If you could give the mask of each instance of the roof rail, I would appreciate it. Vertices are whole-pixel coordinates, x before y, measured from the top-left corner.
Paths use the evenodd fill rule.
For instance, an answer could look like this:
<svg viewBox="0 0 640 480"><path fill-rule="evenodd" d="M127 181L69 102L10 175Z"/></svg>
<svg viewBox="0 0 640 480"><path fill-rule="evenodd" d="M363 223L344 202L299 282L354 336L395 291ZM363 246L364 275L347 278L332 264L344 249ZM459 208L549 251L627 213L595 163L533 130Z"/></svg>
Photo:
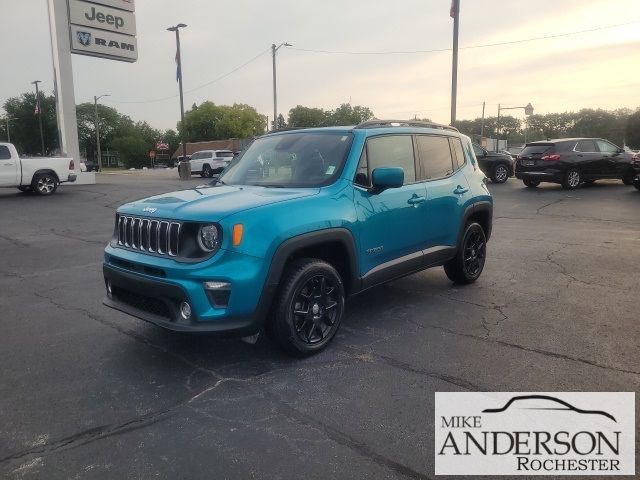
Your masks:
<svg viewBox="0 0 640 480"><path fill-rule="evenodd" d="M358 129L371 128L394 127L400 127L404 126L430 128L454 131L458 133L458 129L452 126L430 122L414 120L370 120L361 123L354 128Z"/></svg>

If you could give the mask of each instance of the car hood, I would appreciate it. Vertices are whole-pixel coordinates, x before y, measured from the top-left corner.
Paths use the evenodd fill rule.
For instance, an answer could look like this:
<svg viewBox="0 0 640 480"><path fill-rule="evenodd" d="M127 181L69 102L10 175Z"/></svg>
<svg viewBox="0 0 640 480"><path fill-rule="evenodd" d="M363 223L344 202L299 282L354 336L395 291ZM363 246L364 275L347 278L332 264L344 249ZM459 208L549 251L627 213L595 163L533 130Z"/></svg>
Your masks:
<svg viewBox="0 0 640 480"><path fill-rule="evenodd" d="M220 185L211 187L201 187L168 193L139 200L121 206L117 212L131 215L172 219L200 221L205 220L219 220L233 213L271 204L314 195L319 193L319 188L272 188L253 186L232 186Z"/></svg>

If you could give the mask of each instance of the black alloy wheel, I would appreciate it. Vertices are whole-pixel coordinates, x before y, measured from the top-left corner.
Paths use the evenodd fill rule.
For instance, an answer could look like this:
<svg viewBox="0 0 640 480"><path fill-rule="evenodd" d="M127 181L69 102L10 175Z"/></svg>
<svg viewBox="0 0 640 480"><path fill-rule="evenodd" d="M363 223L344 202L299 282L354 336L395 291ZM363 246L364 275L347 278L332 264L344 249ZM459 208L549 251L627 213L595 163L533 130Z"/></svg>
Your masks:
<svg viewBox="0 0 640 480"><path fill-rule="evenodd" d="M213 172L210 166L208 165L204 165L203 170L203 177L210 178L213 176Z"/></svg>
<svg viewBox="0 0 640 480"><path fill-rule="evenodd" d="M456 256L444 265L445 272L449 279L455 283L462 284L469 284L475 282L480 276L483 270L486 259L486 238L483 228L477 223L471 223L466 226L462 240L457 250Z"/></svg>
<svg viewBox="0 0 640 480"><path fill-rule="evenodd" d="M44 173L39 175L33 180L32 189L38 194L44 196L52 195L56 191L58 184L57 178L52 174L48 173Z"/></svg>
<svg viewBox="0 0 640 480"><path fill-rule="evenodd" d="M319 352L327 346L338 330L344 313L345 291L341 277L331 265L319 259L306 258L292 261L288 266L282 278L282 285L275 302L266 330L286 352L296 356L308 356Z"/></svg>

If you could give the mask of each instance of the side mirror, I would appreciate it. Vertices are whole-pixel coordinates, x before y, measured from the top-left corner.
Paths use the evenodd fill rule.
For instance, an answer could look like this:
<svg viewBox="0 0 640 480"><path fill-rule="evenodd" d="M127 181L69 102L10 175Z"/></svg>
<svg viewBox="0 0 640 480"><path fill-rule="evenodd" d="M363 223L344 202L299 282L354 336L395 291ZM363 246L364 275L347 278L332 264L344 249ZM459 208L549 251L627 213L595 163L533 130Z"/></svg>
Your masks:
<svg viewBox="0 0 640 480"><path fill-rule="evenodd" d="M372 173L372 187L370 191L373 193L380 193L385 190L391 188L398 188L404 185L404 170L400 167L380 167L374 169Z"/></svg>

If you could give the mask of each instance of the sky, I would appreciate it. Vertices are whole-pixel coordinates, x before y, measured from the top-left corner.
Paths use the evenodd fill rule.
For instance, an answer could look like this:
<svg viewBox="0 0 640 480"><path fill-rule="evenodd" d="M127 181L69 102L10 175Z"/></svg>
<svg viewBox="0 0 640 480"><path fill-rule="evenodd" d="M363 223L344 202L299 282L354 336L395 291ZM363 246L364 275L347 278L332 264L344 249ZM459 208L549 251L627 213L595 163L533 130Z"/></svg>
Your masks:
<svg viewBox="0 0 640 480"><path fill-rule="evenodd" d="M94 95L111 94L103 102L136 120L144 120L157 128L174 128L180 115L175 66L175 36L165 28L181 22L189 26L181 31L185 106L210 100L218 104L247 103L271 118L273 114L271 44L290 43L293 47L282 47L277 54L279 112L285 114L296 105L333 109L346 102L370 107L377 118L425 118L449 124L451 84L452 21L449 15L450 0L269 0L136 0L139 61L133 64L73 55L76 103L92 101ZM481 116L484 101L487 116L496 116L498 106L521 106L530 102L537 113L573 111L583 108L640 108L640 0L461 0L457 119L471 119ZM46 0L1 0L3 24L0 34L0 57L5 65L0 70L0 103L31 89L33 80L42 80L41 88L53 91L53 72ZM589 32L541 40L478 48L463 48L585 31ZM446 50L441 52L391 54L387 52L413 52L421 50ZM352 52L347 54L313 52L309 50ZM524 113L514 109L513 115L522 117Z"/></svg>

